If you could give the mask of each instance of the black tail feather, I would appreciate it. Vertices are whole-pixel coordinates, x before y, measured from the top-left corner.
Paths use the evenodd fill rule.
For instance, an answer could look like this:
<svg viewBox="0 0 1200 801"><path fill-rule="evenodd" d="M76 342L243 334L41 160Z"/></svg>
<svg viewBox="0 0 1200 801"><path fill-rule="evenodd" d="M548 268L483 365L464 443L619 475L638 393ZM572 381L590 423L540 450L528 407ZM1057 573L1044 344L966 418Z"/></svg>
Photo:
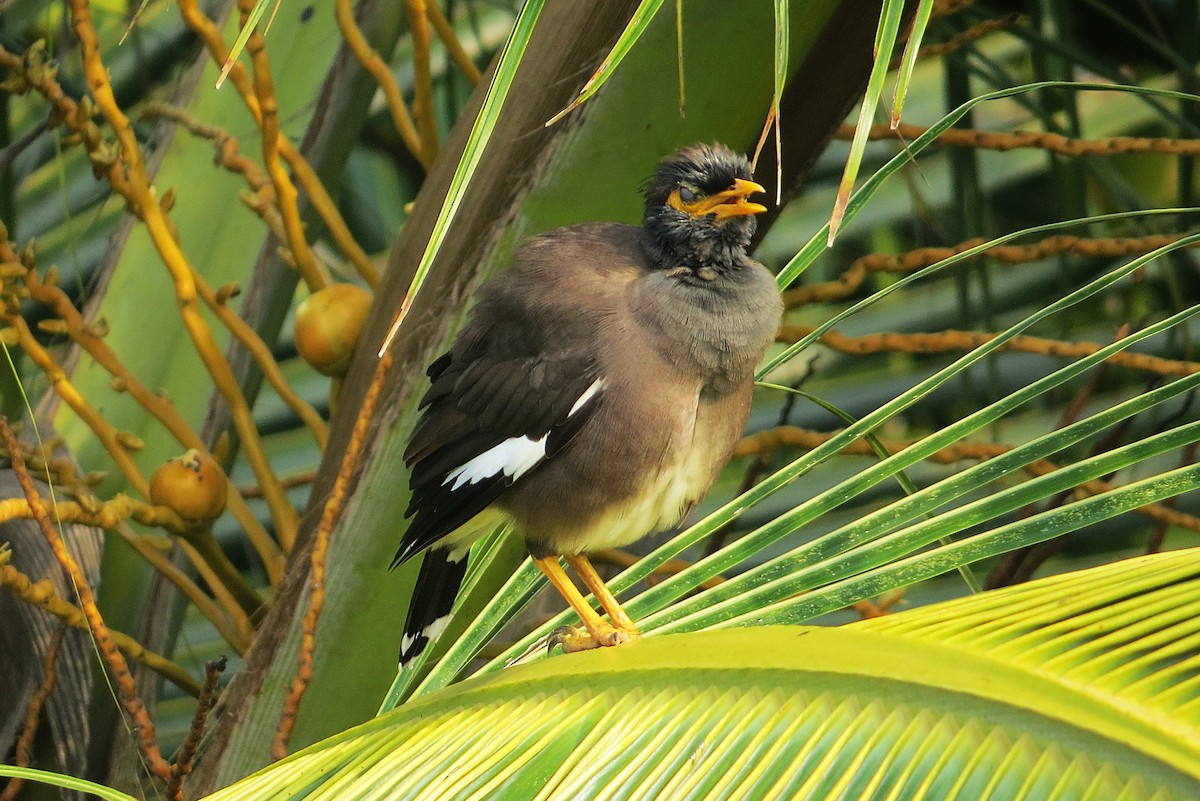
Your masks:
<svg viewBox="0 0 1200 801"><path fill-rule="evenodd" d="M464 550L456 561L450 558L451 552L444 548L433 548L426 553L422 562L406 618L399 660L401 669L407 668L441 632L448 623L454 602L465 575L467 564L467 555Z"/></svg>

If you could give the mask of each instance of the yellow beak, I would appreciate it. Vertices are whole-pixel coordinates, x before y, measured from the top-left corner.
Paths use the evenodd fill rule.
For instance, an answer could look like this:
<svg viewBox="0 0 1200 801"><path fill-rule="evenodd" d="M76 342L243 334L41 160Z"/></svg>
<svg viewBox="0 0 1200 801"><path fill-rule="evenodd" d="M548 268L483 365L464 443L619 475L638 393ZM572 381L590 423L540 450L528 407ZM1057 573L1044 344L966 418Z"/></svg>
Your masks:
<svg viewBox="0 0 1200 801"><path fill-rule="evenodd" d="M761 213L767 210L766 206L745 200L749 195L766 192L764 188L756 182L737 178L731 188L696 200L690 203L682 201L679 195L679 189L674 190L668 198L667 204L676 209L695 217L711 214L718 220Z"/></svg>

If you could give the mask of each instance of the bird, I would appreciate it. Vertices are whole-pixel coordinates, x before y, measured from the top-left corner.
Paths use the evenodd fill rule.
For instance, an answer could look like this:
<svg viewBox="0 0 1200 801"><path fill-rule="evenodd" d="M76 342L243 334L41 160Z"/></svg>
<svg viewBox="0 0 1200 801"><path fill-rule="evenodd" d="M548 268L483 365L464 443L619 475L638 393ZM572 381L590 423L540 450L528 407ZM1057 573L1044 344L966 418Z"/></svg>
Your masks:
<svg viewBox="0 0 1200 801"><path fill-rule="evenodd" d="M588 552L625 546L647 535L675 527L706 493L747 425L755 369L777 334L783 307L773 274L748 255L757 215L767 208L748 198L765 190L752 180L749 159L716 142L684 147L663 159L643 186L644 208L641 226L609 222L571 224L531 238L514 252L510 269L480 285L469 319L448 350L428 366L429 387L419 403L420 416L404 452L411 492L405 531L391 568L425 552L408 610L399 662L404 670L446 629L472 542L506 523L522 535L533 562L579 616L582 625L561 630L554 639L567 651L617 645L640 637L640 632L589 561ZM562 567L561 555L609 617L595 611Z"/></svg>

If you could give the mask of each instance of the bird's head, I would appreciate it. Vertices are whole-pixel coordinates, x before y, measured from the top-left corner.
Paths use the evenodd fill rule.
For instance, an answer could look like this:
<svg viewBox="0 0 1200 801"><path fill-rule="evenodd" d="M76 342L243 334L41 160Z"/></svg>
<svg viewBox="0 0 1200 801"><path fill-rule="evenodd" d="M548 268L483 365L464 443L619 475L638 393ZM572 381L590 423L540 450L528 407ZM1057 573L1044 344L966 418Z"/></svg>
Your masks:
<svg viewBox="0 0 1200 801"><path fill-rule="evenodd" d="M746 200L750 195L763 192L763 188L752 180L749 160L720 144L696 144L679 150L661 161L654 175L644 186L645 206L643 222L646 244L652 258L666 269L678 266L720 268L733 266L744 255L756 227L754 215L766 211L766 206Z"/></svg>

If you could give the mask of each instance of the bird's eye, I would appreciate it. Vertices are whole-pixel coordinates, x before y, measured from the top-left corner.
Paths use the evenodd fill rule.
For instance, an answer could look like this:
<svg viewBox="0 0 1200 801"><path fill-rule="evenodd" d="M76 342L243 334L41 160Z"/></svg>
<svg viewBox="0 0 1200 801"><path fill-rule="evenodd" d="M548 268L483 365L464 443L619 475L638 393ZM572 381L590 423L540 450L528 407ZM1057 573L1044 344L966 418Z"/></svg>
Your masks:
<svg viewBox="0 0 1200 801"><path fill-rule="evenodd" d="M680 187L679 192L680 200L686 203L690 203L695 201L697 197L697 193L694 188L686 185Z"/></svg>

